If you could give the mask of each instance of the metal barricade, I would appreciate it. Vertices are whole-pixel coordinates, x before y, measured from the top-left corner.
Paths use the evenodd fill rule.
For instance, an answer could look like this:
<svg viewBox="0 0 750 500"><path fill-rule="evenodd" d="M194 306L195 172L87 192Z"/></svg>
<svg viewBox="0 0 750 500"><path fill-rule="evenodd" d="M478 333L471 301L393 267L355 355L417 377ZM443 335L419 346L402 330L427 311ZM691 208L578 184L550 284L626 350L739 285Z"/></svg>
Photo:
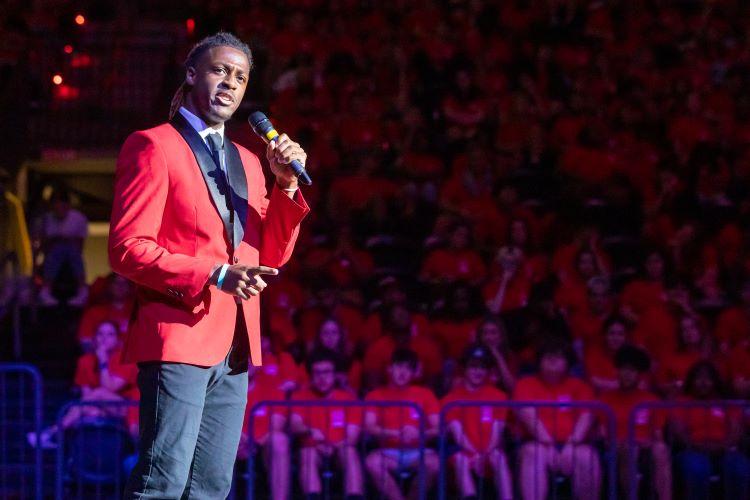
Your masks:
<svg viewBox="0 0 750 500"><path fill-rule="evenodd" d="M67 404L59 411L57 421L57 455L55 496L56 500L83 499L120 499L129 470L134 465L137 448L136 438L131 433L127 424L128 412L137 408L138 402L129 400L115 401L74 401Z"/></svg>
<svg viewBox="0 0 750 500"><path fill-rule="evenodd" d="M42 499L42 456L40 448L31 448L25 440L28 432L40 433L42 418L42 380L39 372L33 365L10 363L0 363L0 499L31 498Z"/></svg>
<svg viewBox="0 0 750 500"><path fill-rule="evenodd" d="M412 453L412 458L416 457L416 476L405 467L401 470L400 464L395 479L402 489L407 481L413 484L416 480L418 498L422 500L426 499L425 466L425 453L426 445L425 430L426 426L424 414L420 406L413 402L395 401L307 401L286 400L282 401L260 401L251 407L248 414L247 431L252 441L247 458L245 497L249 500L261 498L275 498L269 491L267 495L260 495L256 468L262 465L266 466L266 487L270 488L274 477L273 462L274 458L281 457L288 462L288 481L287 498L299 498L295 493L301 491L300 482L294 473L296 461L296 469L301 470L299 463L302 459L302 447L294 440L299 440L290 427L290 415L295 412L332 412L343 409L343 414L326 418L328 422L332 421L348 422L348 414L358 414L360 433L357 443L356 458L359 462L363 491L366 498L383 498L383 495L368 489L368 470L370 462L363 458L367 452L375 449L372 436L368 436L364 427L365 413L369 411L401 410L410 412L411 417L418 422L418 439L416 448L409 447L397 448L396 454L401 458L401 452ZM262 443L258 443L254 435L258 418L281 413L285 417L283 434L286 438L281 442L289 445L280 450L274 450L274 442L268 438ZM342 498L334 488L337 478L332 466L333 452L330 456L316 455L321 462L321 498ZM339 480L345 488L346 477ZM339 468L345 469L347 464L339 464Z"/></svg>
<svg viewBox="0 0 750 500"><path fill-rule="evenodd" d="M518 411L525 409L532 409L537 413L542 410L590 412L594 420L589 431L591 439L582 444L588 444L602 457L605 487L603 498L613 500L617 499L616 440L616 423L614 413L608 405L597 402L551 402L503 401L491 400L489 401L456 401L446 404L440 412L439 443L440 462L439 491L440 500L460 496L447 494L450 488L447 482L449 445L450 437L448 415L457 411L476 410L470 418L475 426L480 426L483 422L472 420L495 419L497 410L502 411L507 416L498 449L506 457L516 455L524 433ZM514 467L514 462L521 462L507 459L509 474L513 484L513 498L520 497L521 466ZM556 484L565 478L561 476L548 479ZM556 495L556 489L552 488L553 499ZM592 493L590 498L601 498ZM501 498L498 491L496 498ZM477 496L481 498L482 492Z"/></svg>
<svg viewBox="0 0 750 500"><path fill-rule="evenodd" d="M660 482L668 482L670 490L675 489L673 498L684 498L691 494L693 498L750 498L750 401L717 400L713 401L655 401L638 404L630 413L628 421L627 452L627 497L632 500L640 498L658 498L657 491ZM729 443L730 432L737 431L737 441ZM644 476L658 474L662 477L650 477L650 484L644 482ZM664 437L662 442L655 441L656 431ZM651 467L641 468L644 457ZM665 451L658 451L653 443L659 443ZM657 461L658 454L662 454L661 463ZM692 440L707 446L697 446ZM668 474L664 477L665 467ZM687 440L681 438L690 435Z"/></svg>

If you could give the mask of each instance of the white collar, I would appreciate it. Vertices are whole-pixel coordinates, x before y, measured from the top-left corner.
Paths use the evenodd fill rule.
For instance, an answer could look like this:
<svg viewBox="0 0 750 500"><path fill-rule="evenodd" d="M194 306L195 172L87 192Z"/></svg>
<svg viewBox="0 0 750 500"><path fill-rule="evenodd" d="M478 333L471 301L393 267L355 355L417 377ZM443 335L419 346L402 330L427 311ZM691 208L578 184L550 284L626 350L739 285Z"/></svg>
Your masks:
<svg viewBox="0 0 750 500"><path fill-rule="evenodd" d="M205 143L207 139L207 136L211 133L219 133L221 136L223 144L224 138L224 124L222 124L220 128L216 129L210 127L200 118L183 106L178 109L179 111L188 122L198 133Z"/></svg>

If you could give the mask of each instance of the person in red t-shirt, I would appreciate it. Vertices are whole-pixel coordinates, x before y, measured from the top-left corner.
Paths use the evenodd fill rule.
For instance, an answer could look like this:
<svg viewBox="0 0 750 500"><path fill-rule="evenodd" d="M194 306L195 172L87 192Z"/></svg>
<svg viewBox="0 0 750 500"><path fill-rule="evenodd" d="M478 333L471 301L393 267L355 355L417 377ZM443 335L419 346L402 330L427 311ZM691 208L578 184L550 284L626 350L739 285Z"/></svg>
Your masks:
<svg viewBox="0 0 750 500"><path fill-rule="evenodd" d="M84 351L88 352L91 346L96 329L102 321L110 321L118 325L118 331L121 333L126 331L131 316L133 301L131 283L125 278L113 273L106 277L106 290L104 294L106 299L100 303L87 306L84 310L79 325L77 336Z"/></svg>
<svg viewBox="0 0 750 500"><path fill-rule="evenodd" d="M454 468L459 490L463 498L474 498L477 493L473 473L483 477L490 475L494 477L498 500L510 500L513 496L513 490L507 457L503 450L503 433L507 416L507 408L494 407L488 406L458 406L447 411L446 418L449 432L459 449L451 458L451 463ZM468 348L464 356L464 370L463 383L448 393L441 402L443 407L456 401L477 402L500 402L508 399L506 394L492 385L489 379L490 369L494 364L494 358L489 349L482 344L474 344Z"/></svg>
<svg viewBox="0 0 750 500"><path fill-rule="evenodd" d="M401 500L405 498L394 477L401 472L418 470L420 462L419 422L420 414L413 408L403 406L395 407L367 407L365 414L365 428L368 434L379 440L381 447L370 453L365 459L366 467L377 489L390 500ZM374 390L367 395L365 400L375 402L398 402L415 403L423 412L425 419L425 440L436 437L438 432L439 418L439 402L429 389L412 384L416 376L419 362L416 353L410 349L398 348L393 352L388 369L389 386ZM439 471L439 461L436 451L425 447L424 451L425 479L425 486L428 492ZM411 485L410 498L415 496L419 481L414 480Z"/></svg>
<svg viewBox="0 0 750 500"><path fill-rule="evenodd" d="M356 359L352 359L352 355L353 347L348 338L348 333L340 322L333 318L328 318L322 323L314 340L310 345L307 352L314 352L321 349L329 349L339 354L341 363L336 374L336 380L337 386L341 389L347 390L355 394L360 389L362 381L362 363Z"/></svg>
<svg viewBox="0 0 750 500"><path fill-rule="evenodd" d="M243 427L238 452L238 459L246 459L259 448L262 452L263 459L270 474L269 482L272 498L287 498L290 487L289 481L290 451L289 439L284 431L284 427L286 423L286 413L282 407L270 405L255 406L263 401L282 401L286 399L285 394L277 387L271 384L259 383L256 375L262 367L253 366L251 362L248 367L248 399ZM252 411L253 425L250 429L250 419Z"/></svg>
<svg viewBox="0 0 750 500"><path fill-rule="evenodd" d="M723 398L723 383L718 371L711 362L701 361L691 367L685 379L683 402L717 402L704 407L691 407L675 411L670 415L669 424L677 443L682 444L682 450L675 456L675 470L682 486L684 498L695 499L710 498L711 478L717 472L721 474L725 498L747 498L750 493L750 459L737 449L742 433L742 414L739 408L728 408L716 401Z"/></svg>
<svg viewBox="0 0 750 500"><path fill-rule="evenodd" d="M624 346L628 339L628 327L624 317L613 315L606 320L603 327L603 338L594 345L586 346L584 353L584 363L588 380L595 389L601 392L613 390L619 388L618 373L614 363L616 354L620 348Z"/></svg>
<svg viewBox="0 0 750 500"><path fill-rule="evenodd" d="M578 498L599 498L601 479L601 468L596 449L587 442L595 419L590 411L571 408L528 408L519 410L518 416L530 438L522 447L520 453L520 477L522 497L526 499L546 499L549 485L548 473L558 473L572 477L574 496ZM521 379L516 386L513 398L518 401L564 403L593 401L593 391L586 383L569 375L569 369L574 359L573 351L566 341L551 338L538 352L539 375Z"/></svg>
<svg viewBox="0 0 750 500"><path fill-rule="evenodd" d="M473 285L479 284L486 276L486 267L480 255L472 248L470 227L463 222L458 222L451 233L449 244L448 248L441 248L431 251L424 260L420 273L420 280L438 285L457 282L463 282Z"/></svg>
<svg viewBox="0 0 750 500"><path fill-rule="evenodd" d="M302 389L292 394L292 400L300 401L324 403L320 406L292 406L290 430L301 438L300 463L300 480L303 492L310 498L319 497L322 487L319 472L324 463L336 456L344 472L345 493L349 500L363 497L363 481L360 461L356 446L359 439L362 422L361 409L349 406L332 406L325 403L356 401L351 393L336 388L336 372L338 364L338 354L329 350L319 350L308 356L307 365L310 381L309 388Z"/></svg>
<svg viewBox="0 0 750 500"><path fill-rule="evenodd" d="M678 346L677 350L665 353L659 361L661 362L656 374L660 389L668 398L675 397L682 389L689 369L698 361L710 358L710 344L703 330L700 318L691 314L684 314L680 319L678 337Z"/></svg>
<svg viewBox="0 0 750 500"><path fill-rule="evenodd" d="M638 388L642 375L650 369L650 360L645 350L626 344L615 353L618 388L603 393L601 400L612 408L616 421L616 426L620 472L620 480L623 491L628 491L630 478L628 472L628 463L629 451L627 445L629 420L635 407L639 404L659 400L652 392ZM651 475L658 500L668 500L672 498L671 452L664 440L664 423L663 412L640 408L635 416L635 440L641 452L650 454Z"/></svg>
<svg viewBox="0 0 750 500"><path fill-rule="evenodd" d="M122 401L126 399L137 399L136 376L137 371L135 365L122 363L119 336L119 328L117 324L106 321L99 324L95 331L93 345L93 352L85 354L79 358L76 369L74 383L81 391L81 402ZM66 429L74 425L84 417L126 417L126 406L105 407L94 405L88 406L72 406L60 421L62 428ZM58 429L57 424L41 431L39 435L32 432L26 435L31 445L45 448L53 448L57 445L51 440Z"/></svg>
<svg viewBox="0 0 750 500"><path fill-rule="evenodd" d="M404 304L393 304L383 312L383 328L385 334L372 343L364 353L363 364L363 369L366 387L371 388L385 384L387 377L387 367L395 350L399 348L408 348L416 352L419 360L419 368L416 376L422 381L431 381L436 379L442 370L443 358L439 345L432 338L419 332L415 318Z"/></svg>

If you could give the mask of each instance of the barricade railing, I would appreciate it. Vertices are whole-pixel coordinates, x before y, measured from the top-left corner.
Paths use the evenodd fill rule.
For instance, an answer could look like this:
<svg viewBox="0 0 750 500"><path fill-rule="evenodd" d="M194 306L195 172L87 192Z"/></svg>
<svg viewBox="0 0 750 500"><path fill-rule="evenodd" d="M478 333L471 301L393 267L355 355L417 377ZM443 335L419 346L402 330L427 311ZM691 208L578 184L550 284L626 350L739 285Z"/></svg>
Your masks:
<svg viewBox="0 0 750 500"><path fill-rule="evenodd" d="M115 400L111 401L73 401L63 406L58 413L57 424L57 451L55 497L58 500L83 499L121 499L126 479L135 462L137 449L136 439L128 425L129 413L137 409L138 402L130 400Z"/></svg>
<svg viewBox="0 0 750 500"><path fill-rule="evenodd" d="M634 500L641 498L656 499L666 485L674 498L750 498L750 401L736 401L726 400L704 401L656 401L640 403L629 414L626 448L627 454L627 498ZM649 465L642 468L644 460ZM649 482L644 482L644 476L648 477Z"/></svg>
<svg viewBox="0 0 750 500"><path fill-rule="evenodd" d="M446 404L442 409L440 415L439 442L440 470L438 491L440 500L461 496L447 494L458 487L447 483L448 463L449 443L456 445L453 451L460 452L461 448L452 438L449 423L458 420L473 428L470 432L483 444L473 443L482 446L491 439L482 428L492 421L503 423L496 450L502 454L507 466L506 472L511 482L512 498L522 498L521 487L522 475L520 459L512 460L515 455L521 456L521 443L531 442L530 435L518 413L526 409L533 410L536 424L540 423L539 410L547 410L546 418L552 413L552 428L546 430L554 436L558 413L575 412L579 414L590 413L592 420L586 439L577 445L588 446L587 456L592 460L592 466L604 471L601 483L605 485L603 498L615 500L617 490L616 449L616 423L614 413L608 405L597 402L538 402L489 400L491 401L456 401ZM485 450L482 463L489 467L493 478L501 472L495 458L489 459L491 450ZM548 483L555 483L563 477L562 473L558 476L547 478ZM584 497L601 498L598 493L584 492ZM475 469L466 465L470 474L484 476ZM558 492L553 484L550 498L555 498ZM573 458L572 472L571 477L575 474L575 458ZM497 479L495 489L502 485ZM462 424L462 430L466 436L467 430ZM500 492L496 491L496 498L501 498ZM478 484L484 488L484 480ZM478 490L480 499L483 492Z"/></svg>
<svg viewBox="0 0 750 500"><path fill-rule="evenodd" d="M26 435L31 432L39 434L42 423L42 380L38 369L32 365L13 363L0 363L0 499L33 498L38 500L42 498L42 456L40 448L32 448L26 441Z"/></svg>
<svg viewBox="0 0 750 500"><path fill-rule="evenodd" d="M394 401L310 401L284 400L280 401L260 401L249 408L246 427L250 442L247 446L246 490L244 496L249 500L264 498L299 498L296 493L312 487L319 487L321 498L343 498L347 485L359 484L366 498L385 498L374 476L388 477L402 492L407 483L415 487L419 500L424 500L427 492L425 462L426 438L425 433L426 427L425 416L420 406L412 402ZM417 436L394 438L385 443L368 434L364 424L367 413L374 413L380 427L388 411L397 412L404 422L410 421L416 425ZM352 425L360 429L354 444L355 450L340 451L342 447L330 448L325 444L318 447L310 436L295 434L295 425L292 421L303 422L306 428L322 424L329 427L320 430L323 438L339 439L346 433L346 425ZM265 493L261 494L262 489L256 478L259 466L265 466ZM274 491L280 476L286 476L285 494ZM395 463L393 475L386 469ZM307 472L318 474L318 478L308 476Z"/></svg>

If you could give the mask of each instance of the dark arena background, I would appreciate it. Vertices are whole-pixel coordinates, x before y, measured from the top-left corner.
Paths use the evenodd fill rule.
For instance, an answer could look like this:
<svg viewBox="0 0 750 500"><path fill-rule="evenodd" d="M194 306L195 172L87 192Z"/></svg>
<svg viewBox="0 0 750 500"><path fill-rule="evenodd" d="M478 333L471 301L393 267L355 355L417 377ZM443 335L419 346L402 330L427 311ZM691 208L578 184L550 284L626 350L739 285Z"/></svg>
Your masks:
<svg viewBox="0 0 750 500"><path fill-rule="evenodd" d="M666 0L442 0L8 1L0 7L0 499L119 499L137 456L138 410L137 366L119 360L136 296L149 292L110 272L107 251L116 157L127 135L167 121L172 96L185 77L184 58L196 42L223 29L250 45L255 60L245 96L225 133L261 158L271 189L264 145L247 125L247 115L259 109L306 150L313 185L300 187L312 210L302 225L294 256L262 294L263 367L250 367L248 402L230 498L391 499L413 498L750 499L750 3L739 0L690 1Z"/></svg>

